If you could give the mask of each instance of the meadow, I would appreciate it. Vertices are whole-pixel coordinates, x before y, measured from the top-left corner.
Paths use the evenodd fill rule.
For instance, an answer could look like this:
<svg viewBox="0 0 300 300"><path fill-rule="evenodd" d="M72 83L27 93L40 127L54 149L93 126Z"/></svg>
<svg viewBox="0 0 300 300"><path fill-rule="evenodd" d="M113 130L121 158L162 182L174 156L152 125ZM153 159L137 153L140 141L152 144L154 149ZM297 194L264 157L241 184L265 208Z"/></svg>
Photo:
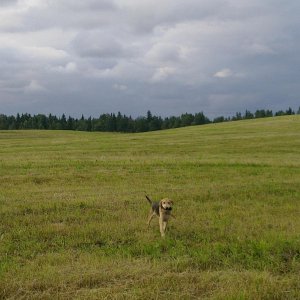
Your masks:
<svg viewBox="0 0 300 300"><path fill-rule="evenodd" d="M197 126L138 134L129 134L64 131L0 131L0 299L300 299L300 115ZM171 219L166 239L160 237L157 218L148 230L146 224L149 206L144 196L144 190L154 199L173 198L175 219Z"/></svg>

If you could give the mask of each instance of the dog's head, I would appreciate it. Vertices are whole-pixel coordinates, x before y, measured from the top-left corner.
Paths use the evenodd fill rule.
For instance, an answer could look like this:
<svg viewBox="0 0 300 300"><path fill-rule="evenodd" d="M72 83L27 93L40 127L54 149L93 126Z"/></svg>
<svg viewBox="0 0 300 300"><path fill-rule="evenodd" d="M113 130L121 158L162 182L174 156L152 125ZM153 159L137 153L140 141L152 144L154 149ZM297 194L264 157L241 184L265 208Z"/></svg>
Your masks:
<svg viewBox="0 0 300 300"><path fill-rule="evenodd" d="M161 200L160 203L160 207L165 210L170 211L172 210L173 202L172 200L168 198L165 198Z"/></svg>

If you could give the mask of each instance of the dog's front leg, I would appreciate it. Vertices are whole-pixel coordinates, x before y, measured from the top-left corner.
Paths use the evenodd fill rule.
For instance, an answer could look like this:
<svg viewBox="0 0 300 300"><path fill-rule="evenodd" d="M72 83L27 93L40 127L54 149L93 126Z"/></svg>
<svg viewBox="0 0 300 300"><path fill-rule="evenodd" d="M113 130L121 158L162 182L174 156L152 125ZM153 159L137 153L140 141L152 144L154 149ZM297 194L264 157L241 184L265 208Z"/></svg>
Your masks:
<svg viewBox="0 0 300 300"><path fill-rule="evenodd" d="M164 232L166 232L167 226L167 222L165 221L163 221L163 228Z"/></svg>
<svg viewBox="0 0 300 300"><path fill-rule="evenodd" d="M161 217L159 218L160 232L162 237L165 237L165 235L166 221L165 223Z"/></svg>

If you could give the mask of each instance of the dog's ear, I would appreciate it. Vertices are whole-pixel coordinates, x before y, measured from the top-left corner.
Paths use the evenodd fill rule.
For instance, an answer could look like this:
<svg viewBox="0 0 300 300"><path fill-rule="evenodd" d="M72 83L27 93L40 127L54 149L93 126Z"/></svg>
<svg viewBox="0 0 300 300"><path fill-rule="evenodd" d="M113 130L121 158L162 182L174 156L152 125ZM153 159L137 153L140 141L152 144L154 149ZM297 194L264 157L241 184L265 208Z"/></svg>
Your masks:
<svg viewBox="0 0 300 300"><path fill-rule="evenodd" d="M168 201L173 205L173 203L174 205L173 200Z"/></svg>
<svg viewBox="0 0 300 300"><path fill-rule="evenodd" d="M162 200L160 200L159 203L159 207L163 208L162 205Z"/></svg>

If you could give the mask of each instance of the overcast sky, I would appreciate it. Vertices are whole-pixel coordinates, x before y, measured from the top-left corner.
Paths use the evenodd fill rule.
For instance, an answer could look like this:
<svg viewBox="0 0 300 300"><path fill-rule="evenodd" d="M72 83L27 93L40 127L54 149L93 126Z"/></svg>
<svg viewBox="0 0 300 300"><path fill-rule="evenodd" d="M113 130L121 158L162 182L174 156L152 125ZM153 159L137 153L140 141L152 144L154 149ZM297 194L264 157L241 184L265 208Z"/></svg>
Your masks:
<svg viewBox="0 0 300 300"><path fill-rule="evenodd" d="M65 114L75 116L97 116L102 113L119 111L133 116L144 115L149 108L153 113L165 116L190 112L204 111L208 116L231 115L238 111L266 108L275 110L300 107L300 0L110 0L0 0L0 113L10 114L25 113Z"/></svg>

